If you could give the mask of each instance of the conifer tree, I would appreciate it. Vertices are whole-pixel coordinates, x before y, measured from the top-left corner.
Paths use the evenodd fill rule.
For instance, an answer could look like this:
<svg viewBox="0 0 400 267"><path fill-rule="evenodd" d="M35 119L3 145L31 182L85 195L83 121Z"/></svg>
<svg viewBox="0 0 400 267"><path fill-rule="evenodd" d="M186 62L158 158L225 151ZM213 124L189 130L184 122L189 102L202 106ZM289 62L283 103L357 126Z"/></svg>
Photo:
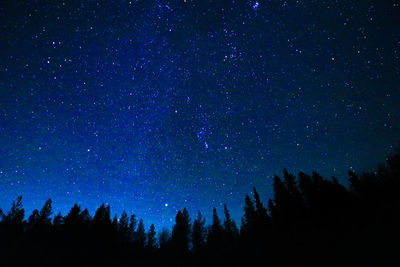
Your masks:
<svg viewBox="0 0 400 267"><path fill-rule="evenodd" d="M125 210L124 210L120 218L118 227L121 239L123 239L120 241L124 244L128 243L129 241L129 219L127 214Z"/></svg>
<svg viewBox="0 0 400 267"><path fill-rule="evenodd" d="M114 217L113 216L112 225L115 232L119 232L119 227L118 216L116 213Z"/></svg>
<svg viewBox="0 0 400 267"><path fill-rule="evenodd" d="M79 223L81 220L81 209L79 205L75 204L74 205L71 209L69 213L66 215L64 219L64 223L67 225Z"/></svg>
<svg viewBox="0 0 400 267"><path fill-rule="evenodd" d="M256 211L254 205L252 201L248 195L246 195L245 200L244 213L244 217L242 218L241 231L240 229L241 234L246 235L247 235L254 230L252 230L254 227L255 223Z"/></svg>
<svg viewBox="0 0 400 267"><path fill-rule="evenodd" d="M30 228L35 228L39 222L40 218L39 220L39 211L36 209L34 209L32 213L29 217L28 219L29 227Z"/></svg>
<svg viewBox="0 0 400 267"><path fill-rule="evenodd" d="M164 249L168 248L170 241L171 236L169 230L165 228L164 227L159 235L159 239L158 237L160 249Z"/></svg>
<svg viewBox="0 0 400 267"><path fill-rule="evenodd" d="M200 211L199 210L197 217L194 221L193 223L192 236L193 250L196 254L200 253L204 250L205 246L205 235L206 231L205 226L205 219L202 215Z"/></svg>
<svg viewBox="0 0 400 267"><path fill-rule="evenodd" d="M188 212L185 207L183 211L178 211L175 221L176 222L173 228L171 239L172 244L174 249L177 253L183 254L187 254L188 252L189 246L190 224L190 220Z"/></svg>
<svg viewBox="0 0 400 267"><path fill-rule="evenodd" d="M52 207L52 200L50 199L48 199L45 203L41 210L39 214L39 218L40 222L49 225L51 222L51 218L49 217L53 214Z"/></svg>
<svg viewBox="0 0 400 267"><path fill-rule="evenodd" d="M60 227L63 223L64 219L60 212L54 217L53 222L53 226L57 229L61 228Z"/></svg>
<svg viewBox="0 0 400 267"><path fill-rule="evenodd" d="M142 219L140 219L139 222L137 229L135 233L135 243L137 247L137 248L142 249L145 247L146 239L145 229L144 224Z"/></svg>
<svg viewBox="0 0 400 267"><path fill-rule="evenodd" d="M111 223L110 212L110 206L107 206L103 203L96 211L96 212L93 218L93 222L96 224L98 224L107 225Z"/></svg>
<svg viewBox="0 0 400 267"><path fill-rule="evenodd" d="M133 242L135 238L135 234L137 221L136 216L137 215L133 214L130 216L129 223L129 242Z"/></svg>
<svg viewBox="0 0 400 267"><path fill-rule="evenodd" d="M223 229L221 225L221 222L219 218L217 213L216 208L213 208L212 224L209 232L207 242L211 250L216 250L222 243L223 233Z"/></svg>
<svg viewBox="0 0 400 267"><path fill-rule="evenodd" d="M156 237L155 239L156 234L155 227L152 223L149 230L149 232L147 234L147 242L146 247L150 250L152 251L155 248L156 244Z"/></svg>
<svg viewBox="0 0 400 267"><path fill-rule="evenodd" d="M12 202L11 210L7 213L7 215L3 217L3 220L5 223L17 226L22 226L23 221L25 212L22 205L22 196L18 196L16 200Z"/></svg>

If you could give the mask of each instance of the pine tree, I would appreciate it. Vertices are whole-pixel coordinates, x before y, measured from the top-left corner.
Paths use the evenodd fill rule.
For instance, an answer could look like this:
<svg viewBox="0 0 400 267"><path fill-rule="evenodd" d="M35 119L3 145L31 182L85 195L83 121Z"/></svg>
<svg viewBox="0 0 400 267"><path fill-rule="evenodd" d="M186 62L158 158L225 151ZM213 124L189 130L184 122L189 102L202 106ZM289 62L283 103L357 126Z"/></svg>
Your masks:
<svg viewBox="0 0 400 267"><path fill-rule="evenodd" d="M225 217L224 222L224 232L228 235L228 239L231 241L237 238L239 234L239 232L235 222L233 219L231 219L229 211L226 204L224 204L224 213Z"/></svg>
<svg viewBox="0 0 400 267"><path fill-rule="evenodd" d="M52 207L52 200L50 199L48 199L45 203L41 210L39 214L39 219L41 223L49 225L51 224L51 220L50 216L53 214Z"/></svg>
<svg viewBox="0 0 400 267"><path fill-rule="evenodd" d="M259 196L258 192L257 192L255 187L254 186L253 190L255 202L256 212L258 215L262 217L266 215L267 214L267 210L266 209L262 203Z"/></svg>
<svg viewBox="0 0 400 267"><path fill-rule="evenodd" d="M151 251L155 248L156 244L156 237L155 239L156 234L155 227L152 223L149 230L149 232L147 234L147 245L146 243L147 248Z"/></svg>
<svg viewBox="0 0 400 267"><path fill-rule="evenodd" d="M260 199L258 192L257 192L255 187L253 188L255 207L256 207L255 214L256 217L255 218L258 230L263 232L267 228L269 228L270 219L267 213L267 209L264 206Z"/></svg>
<svg viewBox="0 0 400 267"><path fill-rule="evenodd" d="M104 202L96 211L96 212L93 218L93 223L107 225L111 223L110 212L110 206L105 206Z"/></svg>
<svg viewBox="0 0 400 267"><path fill-rule="evenodd" d="M119 227L118 216L116 213L114 217L113 216L112 224L114 231L117 232L119 231Z"/></svg>
<svg viewBox="0 0 400 267"><path fill-rule="evenodd" d="M87 208L86 208L81 212L80 216L81 220L85 225L89 224L90 220L91 222L91 217Z"/></svg>
<svg viewBox="0 0 400 267"><path fill-rule="evenodd" d="M38 224L40 219L39 215L39 211L36 209L34 209L32 213L29 217L28 219L29 227L30 228L32 229L37 227L37 223Z"/></svg>
<svg viewBox="0 0 400 267"><path fill-rule="evenodd" d="M231 219L229 211L226 204L224 204L224 214L225 216L223 226L223 242L222 246L224 247L226 251L231 251L235 246L239 236L239 234L235 221Z"/></svg>
<svg viewBox="0 0 400 267"><path fill-rule="evenodd" d="M12 202L12 206L11 209L3 219L4 222L7 223L14 225L18 225L22 226L23 221L25 212L22 205L22 196L18 196L16 200Z"/></svg>
<svg viewBox="0 0 400 267"><path fill-rule="evenodd" d="M53 224L56 229L59 229L60 227L63 223L64 219L60 212L54 217L53 222Z"/></svg>
<svg viewBox="0 0 400 267"><path fill-rule="evenodd" d="M164 227L159 235L159 239L158 237L160 249L164 249L168 248L170 241L171 236L169 230L165 228Z"/></svg>
<svg viewBox="0 0 400 267"><path fill-rule="evenodd" d="M224 204L224 213L225 217L224 222L224 228L225 232L231 233L232 231L232 221L230 217L229 211L226 204Z"/></svg>
<svg viewBox="0 0 400 267"><path fill-rule="evenodd" d="M196 254L200 253L204 250L205 246L205 235L206 231L205 226L205 219L202 215L200 211L199 210L197 218L195 219L193 223L192 236L193 250Z"/></svg>
<svg viewBox="0 0 400 267"><path fill-rule="evenodd" d="M136 216L137 215L133 214L130 216L129 225L129 234L128 232L129 238L129 242L133 242L135 237L136 225L137 223Z"/></svg>
<svg viewBox="0 0 400 267"><path fill-rule="evenodd" d="M175 252L182 254L187 254L188 252L189 246L190 224L190 220L188 212L187 211L185 207L183 211L178 211L175 221L176 222L173 228L171 240L173 248L174 248Z"/></svg>
<svg viewBox="0 0 400 267"><path fill-rule="evenodd" d="M256 211L254 207L254 205L252 201L248 195L246 195L245 199L244 214L244 218L242 218L241 231L241 235L245 236L251 233L253 230L255 223Z"/></svg>
<svg viewBox="0 0 400 267"><path fill-rule="evenodd" d="M137 229L135 233L135 243L137 247L137 248L142 249L145 247L146 237L144 224L142 219L140 219L139 222Z"/></svg>
<svg viewBox="0 0 400 267"><path fill-rule="evenodd" d="M65 216L64 221L65 225L77 224L78 223L81 221L81 209L79 205L75 204L74 205L71 209L69 213Z"/></svg>
<svg viewBox="0 0 400 267"><path fill-rule="evenodd" d="M213 208L212 224L208 236L207 242L209 246L212 250L221 249L220 247L222 243L223 233L223 229L221 225L221 222L219 218L217 213L216 208Z"/></svg>
<svg viewBox="0 0 400 267"><path fill-rule="evenodd" d="M129 219L127 214L124 210L120 218L118 227L121 238L121 242L124 244L128 243L129 241Z"/></svg>
<svg viewBox="0 0 400 267"><path fill-rule="evenodd" d="M281 228L285 228L289 220L288 214L289 214L290 205L289 194L284 182L282 182L280 178L276 175L274 177L273 190L274 188L274 199L269 201L269 209L273 218L273 222L275 226Z"/></svg>

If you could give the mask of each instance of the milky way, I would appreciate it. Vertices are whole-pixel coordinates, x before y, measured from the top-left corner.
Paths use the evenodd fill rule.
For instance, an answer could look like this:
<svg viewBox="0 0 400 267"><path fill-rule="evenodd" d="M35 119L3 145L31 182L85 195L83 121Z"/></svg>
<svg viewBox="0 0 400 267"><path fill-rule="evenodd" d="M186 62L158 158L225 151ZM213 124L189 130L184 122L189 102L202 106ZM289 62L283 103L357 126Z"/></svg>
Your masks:
<svg viewBox="0 0 400 267"><path fill-rule="evenodd" d="M293 172L315 170L328 177L334 175L345 184L349 168L359 171L371 169L397 147L400 139L400 6L397 1L244 1L210 0L162 1L148 0L126 1L23 1L5 0L0 5L0 208L7 210L12 200L21 193L28 216L33 208L40 208L48 197L53 199L55 210L66 214L76 201L92 213L102 202L109 203L113 213L121 214L124 209L144 219L145 224L155 223L157 227L170 226L178 209L187 207L192 216L200 210L210 219L212 206L222 214L222 205L226 202L235 220L241 217L243 199L255 185L265 201L272 196L272 177L286 168Z"/></svg>

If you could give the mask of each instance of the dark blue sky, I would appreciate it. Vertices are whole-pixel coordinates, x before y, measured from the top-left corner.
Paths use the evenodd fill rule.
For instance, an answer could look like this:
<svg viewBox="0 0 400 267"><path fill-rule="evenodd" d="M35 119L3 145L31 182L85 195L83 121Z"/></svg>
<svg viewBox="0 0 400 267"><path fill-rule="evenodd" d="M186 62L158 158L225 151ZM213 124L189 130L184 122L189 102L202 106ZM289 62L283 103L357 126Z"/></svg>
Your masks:
<svg viewBox="0 0 400 267"><path fill-rule="evenodd" d="M40 208L48 197L53 199L55 210L66 214L76 201L92 213L102 202L109 203L113 213L121 214L124 209L144 219L147 228L151 222L159 227L171 225L177 210L187 206L192 216L200 210L209 218L213 206L222 214L222 205L226 202L236 220L241 216L244 197L255 185L265 201L271 196L271 177L285 168L294 172L315 170L328 177L334 175L344 183L349 168L359 171L372 169L396 147L400 139L400 6L398 1L258 1L196 0L156 1L152 0L82 1L23 1L5 0L0 5L0 208L8 210L11 201L21 194L28 214L35 208Z"/></svg>

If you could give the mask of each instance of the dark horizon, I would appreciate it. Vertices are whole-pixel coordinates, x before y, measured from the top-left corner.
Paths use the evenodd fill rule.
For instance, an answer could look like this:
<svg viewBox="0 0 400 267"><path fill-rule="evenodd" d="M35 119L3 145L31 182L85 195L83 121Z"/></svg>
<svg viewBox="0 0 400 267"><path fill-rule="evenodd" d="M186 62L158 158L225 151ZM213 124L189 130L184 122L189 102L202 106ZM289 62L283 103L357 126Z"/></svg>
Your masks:
<svg viewBox="0 0 400 267"><path fill-rule="evenodd" d="M152 223L147 232L142 220L133 214L123 213L119 218L111 216L109 205L101 205L91 217L87 210L75 205L65 217L58 214L51 219L53 212L51 199L47 200L42 208L34 210L27 220L24 220L24 210L21 195L14 201L9 211L0 211L0 254L3 264L10 266L173 266L291 266L295 264L303 266L348 266L398 266L400 259L396 245L400 237L399 225L400 221L400 148L373 172L358 174L349 170L349 188L344 187L336 178L327 179L314 172L310 175L300 172L295 176L284 169L282 178L275 175L273 185L273 198L264 203L254 187L252 196L246 195L243 208L244 213L239 226L233 219L226 205L222 216L213 208L212 222L206 224L204 216L200 213L191 217L186 208L178 211L172 229L157 230Z"/></svg>
<svg viewBox="0 0 400 267"><path fill-rule="evenodd" d="M43 206L48 199L52 199L52 208L53 212L50 218L52 219L60 213L63 216L67 215L75 204L78 204L82 210L88 209L90 216L94 216L97 209L102 205L110 206L111 218L115 216L120 217L124 211L128 213L128 215L133 214L137 217L138 220L143 220L146 231L147 231L152 223L155 227L159 231L165 229L170 231L175 223L175 218L176 214L170 218L169 222L160 225L159 223L150 221L140 216L141 215L134 210L140 210L133 207L128 208L130 209L125 209L120 212L115 212L115 210L109 202L103 202L96 206L88 207L84 206L85 203L81 201L73 202L70 207L64 207L62 211L51 196L46 199L41 203L35 203L35 206L30 203L26 203L25 197L21 194L17 194L8 203L2 202L0 205L0 209L4 212L8 212L11 205L21 195L25 213L25 221L31 215L33 210ZM288 172L296 176L297 176L299 172L305 173L310 175L315 172L330 181L333 177L341 181L342 185L348 189L350 188L349 177L349 171L353 171L359 174L373 172L385 161L382 161L360 171L356 171L352 168L346 171L346 179L332 175L328 176L322 174L316 171L306 172L302 170L296 173ZM223 215L224 205L227 205L229 210L237 210L238 207L230 207L224 202L208 210L200 209L189 210L189 215L193 217L200 211L204 217L206 224L210 224L212 222L213 208L216 208L218 214ZM239 209L242 214L232 214L231 216L235 223L239 225L243 217L244 199L243 195ZM260 195L261 200L265 203L274 198L272 192L267 195ZM274 174L273 176L281 177L286 169L285 167L279 174ZM174 209L177 212L188 208L184 206ZM255 185L252 190L247 194L253 197Z"/></svg>

